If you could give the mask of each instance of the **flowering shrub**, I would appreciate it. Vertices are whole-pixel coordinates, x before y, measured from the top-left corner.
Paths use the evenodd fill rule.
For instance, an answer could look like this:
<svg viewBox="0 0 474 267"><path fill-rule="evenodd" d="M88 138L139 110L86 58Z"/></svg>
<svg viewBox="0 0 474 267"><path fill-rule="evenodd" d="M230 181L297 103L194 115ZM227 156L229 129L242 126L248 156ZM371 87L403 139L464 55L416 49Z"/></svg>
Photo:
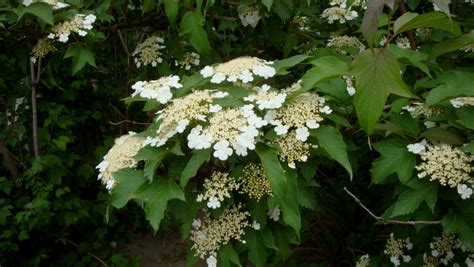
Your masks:
<svg viewBox="0 0 474 267"><path fill-rule="evenodd" d="M325 265L400 266L472 265L474 260L473 167L473 56L472 1L417 1L369 0L297 1L281 0L233 1L75 1L0 1L1 49L10 53L0 57L7 69L0 79L1 124L5 126L0 145L3 158L1 186L8 196L12 182L3 177L3 169L22 178L36 178L49 184L83 188L83 177L97 177L102 186L92 183L91 188L104 191L113 207L127 211L134 209L130 202L138 203L156 234L179 228L190 247L189 264L199 259L211 266L301 264L307 260ZM74 229L70 213L49 189L36 190L19 178L15 200L0 196L0 225L8 229L0 235L0 255L36 245L24 243L51 202L63 213L65 229L53 239L60 245ZM110 149L97 149L98 159L87 154L94 149L76 153L85 143L97 141ZM35 264L55 253L50 248L35 253ZM87 109L89 117L74 120L79 109ZM18 261L0 257L0 264L21 265ZM31 192L35 200L23 200L22 192ZM96 165L96 169L82 165L83 158ZM91 197L77 192L76 199ZM18 166L24 168L24 174L18 175Z"/></svg>

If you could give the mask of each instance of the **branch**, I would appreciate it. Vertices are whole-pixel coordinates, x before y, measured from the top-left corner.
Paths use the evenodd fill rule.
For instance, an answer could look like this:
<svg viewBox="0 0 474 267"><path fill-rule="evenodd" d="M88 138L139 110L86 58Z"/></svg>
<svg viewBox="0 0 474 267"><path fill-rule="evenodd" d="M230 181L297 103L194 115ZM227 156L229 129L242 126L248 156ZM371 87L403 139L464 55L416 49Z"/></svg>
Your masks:
<svg viewBox="0 0 474 267"><path fill-rule="evenodd" d="M18 170L13 159L12 154L8 149L6 145L3 141L0 140L0 152L3 156L5 160L7 167L9 170L12 176L13 177L17 177L19 174Z"/></svg>
<svg viewBox="0 0 474 267"><path fill-rule="evenodd" d="M29 58L30 62L30 69L31 81L30 79L31 87L31 91L32 111L32 119L33 143L35 159L39 157L38 131L37 105L37 87L39 83L40 79L41 65L41 58L39 58L38 61L38 69L35 75L35 71L34 64Z"/></svg>
<svg viewBox="0 0 474 267"><path fill-rule="evenodd" d="M104 262L104 261L94 254L90 252L87 252L87 254L95 259L105 267L109 266ZM66 241L77 248L79 248L79 245L74 242L73 241L66 238Z"/></svg>
<svg viewBox="0 0 474 267"><path fill-rule="evenodd" d="M352 197L356 203L366 211L375 219L378 221L382 221L385 224L393 224L412 225L423 224L430 225L434 225L441 224L443 220L431 221L406 221L396 220L386 219L380 216L375 215L375 214L364 205L359 198L358 198L353 194L345 187L344 186L343 190Z"/></svg>
<svg viewBox="0 0 474 267"><path fill-rule="evenodd" d="M125 123L127 123L135 125L150 125L151 123L140 122L128 120L124 120L117 122L113 122L109 121L109 124L114 125L119 125Z"/></svg>

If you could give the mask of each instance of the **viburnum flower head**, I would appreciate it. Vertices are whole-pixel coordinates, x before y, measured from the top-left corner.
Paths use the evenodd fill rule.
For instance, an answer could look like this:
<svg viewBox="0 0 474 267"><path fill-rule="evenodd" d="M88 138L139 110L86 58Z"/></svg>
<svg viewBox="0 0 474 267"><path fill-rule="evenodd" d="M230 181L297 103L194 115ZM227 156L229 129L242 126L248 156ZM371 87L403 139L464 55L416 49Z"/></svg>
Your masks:
<svg viewBox="0 0 474 267"><path fill-rule="evenodd" d="M243 83L248 83L254 81L254 75L262 77L266 79L275 75L277 71L270 65L274 62L267 61L254 57L240 57L224 63L219 64L215 67L207 66L200 71L201 75L205 78L211 78L211 83L219 84L226 80L226 81L231 82L236 82L240 80Z"/></svg>
<svg viewBox="0 0 474 267"><path fill-rule="evenodd" d="M179 82L179 76L169 76L167 77L161 77L160 79L147 82L148 81L139 81L135 83L132 87L135 91L132 96L138 95L144 98L157 100L159 103L164 104L168 102L172 97L171 88L180 88L183 86Z"/></svg>
<svg viewBox="0 0 474 267"><path fill-rule="evenodd" d="M83 14L77 14L70 20L68 20L61 23L53 26L52 31L47 37L50 39L54 39L56 38L61 42L66 43L69 39L70 34L74 32L78 33L78 35L83 36L88 35L86 30L90 30L93 28L92 24L96 21L96 16L92 14L87 15Z"/></svg>

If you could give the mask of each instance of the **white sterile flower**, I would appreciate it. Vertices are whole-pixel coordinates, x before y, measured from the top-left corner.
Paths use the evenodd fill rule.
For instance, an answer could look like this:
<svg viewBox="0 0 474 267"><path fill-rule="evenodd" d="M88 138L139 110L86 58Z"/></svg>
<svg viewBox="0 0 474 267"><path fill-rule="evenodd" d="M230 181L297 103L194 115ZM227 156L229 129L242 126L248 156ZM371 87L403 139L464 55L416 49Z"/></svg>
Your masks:
<svg viewBox="0 0 474 267"><path fill-rule="evenodd" d="M212 77L210 81L212 83L219 84L225 80L226 78L224 74L220 73L215 73Z"/></svg>
<svg viewBox="0 0 474 267"><path fill-rule="evenodd" d="M438 250L434 249L431 251L432 256L437 257L439 256L439 254Z"/></svg>
<svg viewBox="0 0 474 267"><path fill-rule="evenodd" d="M61 42L66 43L69 39L69 38L68 34L60 34L59 37L58 41L59 40Z"/></svg>
<svg viewBox="0 0 474 267"><path fill-rule="evenodd" d="M211 105L210 103L209 108L209 112L214 113L218 112L223 109L222 108L220 105L216 104L217 105Z"/></svg>
<svg viewBox="0 0 474 267"><path fill-rule="evenodd" d="M347 93L350 95L348 96L352 96L355 95L356 91L356 89L352 86L347 86L346 91L347 89Z"/></svg>
<svg viewBox="0 0 474 267"><path fill-rule="evenodd" d="M264 120L268 121L269 122L273 121L277 114L277 111L275 110L268 110L264 116Z"/></svg>
<svg viewBox="0 0 474 267"><path fill-rule="evenodd" d="M244 83L247 83L253 81L253 77L251 72L249 70L245 70L239 75L239 79Z"/></svg>
<svg viewBox="0 0 474 267"><path fill-rule="evenodd" d="M206 149L210 147L211 147L212 137L211 135L207 134L201 134L202 126L198 125L192 129L190 133L187 137L188 143L188 147L192 149Z"/></svg>
<svg viewBox="0 0 474 267"><path fill-rule="evenodd" d="M320 109L320 111L321 113L330 114L332 113L332 109L328 106L324 106L324 107Z"/></svg>
<svg viewBox="0 0 474 267"><path fill-rule="evenodd" d="M413 153L415 154L419 154L425 151L426 150L426 146L427 142L424 138L421 142L408 145L407 146L408 151Z"/></svg>
<svg viewBox="0 0 474 267"><path fill-rule="evenodd" d="M23 3L24 6L28 6L32 4L33 2L33 0L24 0Z"/></svg>
<svg viewBox="0 0 474 267"><path fill-rule="evenodd" d="M465 184L459 184L457 187L457 191L461 196L462 199L466 199L470 198L473 192L472 188Z"/></svg>
<svg viewBox="0 0 474 267"><path fill-rule="evenodd" d="M200 219L194 219L192 223L192 227L195 228L199 228L201 227L202 223Z"/></svg>
<svg viewBox="0 0 474 267"><path fill-rule="evenodd" d="M203 68L200 72L203 77L206 78L212 77L214 74L214 68L210 66L207 66Z"/></svg>
<svg viewBox="0 0 474 267"><path fill-rule="evenodd" d="M283 93L276 95L274 98L266 100L258 100L256 103L258 104L258 108L261 110L266 109L276 109L280 108L285 101L286 97L286 93Z"/></svg>
<svg viewBox="0 0 474 267"><path fill-rule="evenodd" d="M409 262L410 262L412 258L411 257L410 255L403 255L402 257L404 262L408 263Z"/></svg>
<svg viewBox="0 0 474 267"><path fill-rule="evenodd" d="M184 132L184 131L189 124L190 121L187 119L183 119L178 122L178 125L176 129L177 132L180 133Z"/></svg>
<svg viewBox="0 0 474 267"><path fill-rule="evenodd" d="M248 104L243 106L240 108L240 110L243 116L247 118L255 115L254 110L253 112L254 105L252 104Z"/></svg>
<svg viewBox="0 0 474 267"><path fill-rule="evenodd" d="M305 142L307 139L309 135L309 133L308 128L304 127L299 127L301 128L297 128L295 132L296 132L296 139L300 141Z"/></svg>
<svg viewBox="0 0 474 267"><path fill-rule="evenodd" d="M399 266L400 264L400 262L399 258L395 256L392 256L391 255L390 260L395 266Z"/></svg>
<svg viewBox="0 0 474 267"><path fill-rule="evenodd" d="M436 123L431 121L425 121L424 123L425 127L429 129L430 128L432 128L436 126Z"/></svg>
<svg viewBox="0 0 474 267"><path fill-rule="evenodd" d="M276 206L276 207L268 211L268 213L267 213L270 219L272 219L274 221L278 221L280 216L281 211L280 210L279 206Z"/></svg>
<svg viewBox="0 0 474 267"><path fill-rule="evenodd" d="M289 127L289 126L281 124L282 123L278 123L274 129L277 135L283 135L287 133L288 133Z"/></svg>
<svg viewBox="0 0 474 267"><path fill-rule="evenodd" d="M213 196L209 198L207 205L208 208L216 209L220 207L221 207L221 203L220 203L218 198L214 196Z"/></svg>
<svg viewBox="0 0 474 267"><path fill-rule="evenodd" d="M83 37L87 35L87 32L82 30L79 30L77 33L81 36Z"/></svg>
<svg viewBox="0 0 474 267"><path fill-rule="evenodd" d="M255 149L255 136L251 133L246 132L239 134L236 138L236 140L234 144L233 143L233 147L239 150L239 152L240 154L243 150L242 146L243 147L247 149L251 150ZM242 153L246 154L246 151Z"/></svg>
<svg viewBox="0 0 474 267"><path fill-rule="evenodd" d="M229 141L225 140L221 140L215 144L213 148L215 149L213 156L218 158L223 161L229 159L227 158L233 154L233 151L230 145Z"/></svg>
<svg viewBox="0 0 474 267"><path fill-rule="evenodd" d="M251 227L256 230L260 230L261 226L258 222L254 220Z"/></svg>
<svg viewBox="0 0 474 267"><path fill-rule="evenodd" d="M236 154L236 155L241 156L247 156L248 154L247 149L248 148L237 141L232 144L232 145Z"/></svg>
<svg viewBox="0 0 474 267"><path fill-rule="evenodd" d="M457 99L451 99L450 102L454 108L459 108L463 106L464 104L463 102Z"/></svg>
<svg viewBox="0 0 474 267"><path fill-rule="evenodd" d="M252 137L257 137L259 135L259 131L252 125L247 125L249 126L245 126L240 129L243 132L241 133Z"/></svg>
<svg viewBox="0 0 474 267"><path fill-rule="evenodd" d="M198 194L196 198L197 203L198 202L202 202L204 196L202 195L204 194Z"/></svg>
<svg viewBox="0 0 474 267"><path fill-rule="evenodd" d="M236 82L238 80L239 76L235 74L229 75L226 80L230 82Z"/></svg>
<svg viewBox="0 0 474 267"><path fill-rule="evenodd" d="M56 36L52 33L49 33L47 37L47 38L52 39L56 38L54 37Z"/></svg>
<svg viewBox="0 0 474 267"><path fill-rule="evenodd" d="M268 121L265 120L255 115L254 115L247 118L248 123L256 128L260 128L264 126L268 125Z"/></svg>
<svg viewBox="0 0 474 267"><path fill-rule="evenodd" d="M290 162L289 164L288 162L288 167L292 168L290 169L295 169L296 167L296 166L294 162Z"/></svg>
<svg viewBox="0 0 474 267"><path fill-rule="evenodd" d="M217 259L213 256L212 255L210 256L206 259L207 266L210 267L216 267L217 265Z"/></svg>
<svg viewBox="0 0 474 267"><path fill-rule="evenodd" d="M307 155L304 155L300 157L300 161L305 162L307 161L308 157Z"/></svg>
<svg viewBox="0 0 474 267"><path fill-rule="evenodd" d="M272 77L276 74L276 70L272 67L264 65L263 66L259 66L253 69L253 73L262 77L266 79L270 77Z"/></svg>
<svg viewBox="0 0 474 267"><path fill-rule="evenodd" d="M316 129L320 127L319 122L318 124L316 120L309 120L306 122L306 126L310 129Z"/></svg>
<svg viewBox="0 0 474 267"><path fill-rule="evenodd" d="M214 98L223 98L229 95L227 92L220 92L220 91L215 93L211 96Z"/></svg>

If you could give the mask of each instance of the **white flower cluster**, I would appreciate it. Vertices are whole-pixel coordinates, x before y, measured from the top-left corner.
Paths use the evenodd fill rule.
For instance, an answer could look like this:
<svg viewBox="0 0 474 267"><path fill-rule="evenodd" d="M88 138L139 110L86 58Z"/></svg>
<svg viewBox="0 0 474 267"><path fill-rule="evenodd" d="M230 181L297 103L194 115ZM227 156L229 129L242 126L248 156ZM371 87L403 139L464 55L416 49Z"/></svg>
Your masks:
<svg viewBox="0 0 474 267"><path fill-rule="evenodd" d="M148 99L154 99L160 103L163 104L167 103L172 97L171 88L180 88L183 86L179 82L179 76L169 76L167 77L161 77L160 79L147 82L148 81L139 81L132 85L132 89L134 90L133 96L139 95L141 97Z"/></svg>
<svg viewBox="0 0 474 267"><path fill-rule="evenodd" d="M368 254L364 254L366 255L362 255L356 263L356 266L354 267L368 267L370 264L370 258Z"/></svg>
<svg viewBox="0 0 474 267"><path fill-rule="evenodd" d="M138 161L133 158L137 153L140 149L144 138L136 136L132 131L128 134L115 139L115 143L114 145L103 158L103 161L96 167L99 171L98 180L99 178L109 191L116 185L116 181L113 177L113 173L123 168L128 167L136 167Z"/></svg>
<svg viewBox="0 0 474 267"><path fill-rule="evenodd" d="M470 176L474 171L474 156L461 150L462 149L446 144L439 144L435 145L429 144L426 140L422 140L421 142L413 144L407 146L408 151L421 156L422 163L415 167L419 172L417 177L422 178L429 176L431 181L436 180L442 185L449 186L453 188L456 187L459 194L462 199L466 199L470 198L473 192L473 187L474 179Z"/></svg>
<svg viewBox="0 0 474 267"><path fill-rule="evenodd" d="M365 47L356 37L344 35L342 36L335 36L328 40L327 45L327 47L331 48L334 51L341 54L349 54L349 53L348 49L353 48L357 49L359 52L364 51Z"/></svg>
<svg viewBox="0 0 474 267"><path fill-rule="evenodd" d="M96 21L96 16L92 14L87 15L83 14L76 14L73 19L69 20L53 26L52 31L48 36L49 39L56 39L60 42L66 43L69 39L69 36L74 32L83 37L88 34L87 30L91 30L93 28L92 24Z"/></svg>
<svg viewBox="0 0 474 267"><path fill-rule="evenodd" d="M179 60L175 60L175 66L178 66L185 69L185 70L189 70L194 66L199 66L200 62L200 55L194 52L189 52L184 55L183 58Z"/></svg>
<svg viewBox="0 0 474 267"><path fill-rule="evenodd" d="M430 254L423 254L424 266L428 267L435 266L447 265L456 258L461 258L464 253L464 255L468 254L465 262L468 267L474 267L474 262L471 260L474 259L474 254L469 255L471 252L468 247L464 244L452 234L443 234L438 237L434 237L432 242L430 244ZM453 263L452 266L461 266L457 263Z"/></svg>
<svg viewBox="0 0 474 267"><path fill-rule="evenodd" d="M410 262L412 258L411 257L410 255L406 254L408 251L412 250L413 246L414 245L410 242L410 238L402 239L397 239L395 238L393 233L391 233L389 238L386 243L384 253L390 257L390 261L392 262L394 266L400 266L401 262L401 260L406 263Z"/></svg>
<svg viewBox="0 0 474 267"><path fill-rule="evenodd" d="M466 106L474 106L474 97L459 97L450 100L451 105L455 108L460 108Z"/></svg>
<svg viewBox="0 0 474 267"><path fill-rule="evenodd" d="M332 0L330 3L331 7L328 8L324 10L321 16L323 18L327 18L329 24L333 24L335 20L336 21L339 21L341 24L347 22L345 21L349 21L353 20L358 17L358 13L347 6L347 1L345 0Z"/></svg>
<svg viewBox="0 0 474 267"><path fill-rule="evenodd" d="M271 220L272 219L274 221L279 221L280 215L281 215L281 211L279 206L277 206L269 210L267 214Z"/></svg>
<svg viewBox="0 0 474 267"><path fill-rule="evenodd" d="M192 249L195 251L196 255L203 259L207 258L208 266L214 266L217 262L216 260L217 252L221 246L228 243L232 239L245 243L245 241L241 239L245 233L245 229L250 225L247 219L250 215L250 213L246 211L241 211L242 206L240 204L237 206L226 208L218 219L212 219L206 211L203 219L195 219L192 224L193 228L190 232L190 238L193 243Z"/></svg>
<svg viewBox="0 0 474 267"><path fill-rule="evenodd" d="M250 26L253 28L255 28L261 18L260 15L260 7L257 5L249 5L245 6L240 6L238 9L239 17L243 26L246 27L246 26Z"/></svg>
<svg viewBox="0 0 474 267"><path fill-rule="evenodd" d="M296 25L298 30L301 31L310 31L311 27L310 29L309 22L309 18L305 16L295 16L291 22L292 24Z"/></svg>
<svg viewBox="0 0 474 267"><path fill-rule="evenodd" d="M221 202L224 201L224 198L229 198L231 191L239 189L239 185L234 178L230 177L228 173L218 172L213 172L210 177L205 179L204 184L205 193L197 195L197 201L200 202L203 200L207 200L207 207L212 209L216 209L221 207Z"/></svg>
<svg viewBox="0 0 474 267"><path fill-rule="evenodd" d="M23 0L23 4L24 6L28 6L36 2L43 2L48 4L51 5L53 10L56 10L68 7L70 5L56 0Z"/></svg>
<svg viewBox="0 0 474 267"><path fill-rule="evenodd" d="M132 54L134 57L134 61L137 67L138 68L142 66L150 65L155 68L160 62L161 64L163 60L162 55L163 54L159 51L167 47L163 45L164 39L160 37L156 36L151 36L146 39L142 43L138 44L135 50Z"/></svg>
<svg viewBox="0 0 474 267"><path fill-rule="evenodd" d="M207 66L200 71L201 75L205 78L211 77L211 83L219 84L225 81L232 82L236 82L240 80L243 83L248 83L254 81L254 75L262 77L266 79L275 75L277 71L270 65L274 62L267 61L254 57L240 57L227 62L219 64L215 67L211 66Z"/></svg>

